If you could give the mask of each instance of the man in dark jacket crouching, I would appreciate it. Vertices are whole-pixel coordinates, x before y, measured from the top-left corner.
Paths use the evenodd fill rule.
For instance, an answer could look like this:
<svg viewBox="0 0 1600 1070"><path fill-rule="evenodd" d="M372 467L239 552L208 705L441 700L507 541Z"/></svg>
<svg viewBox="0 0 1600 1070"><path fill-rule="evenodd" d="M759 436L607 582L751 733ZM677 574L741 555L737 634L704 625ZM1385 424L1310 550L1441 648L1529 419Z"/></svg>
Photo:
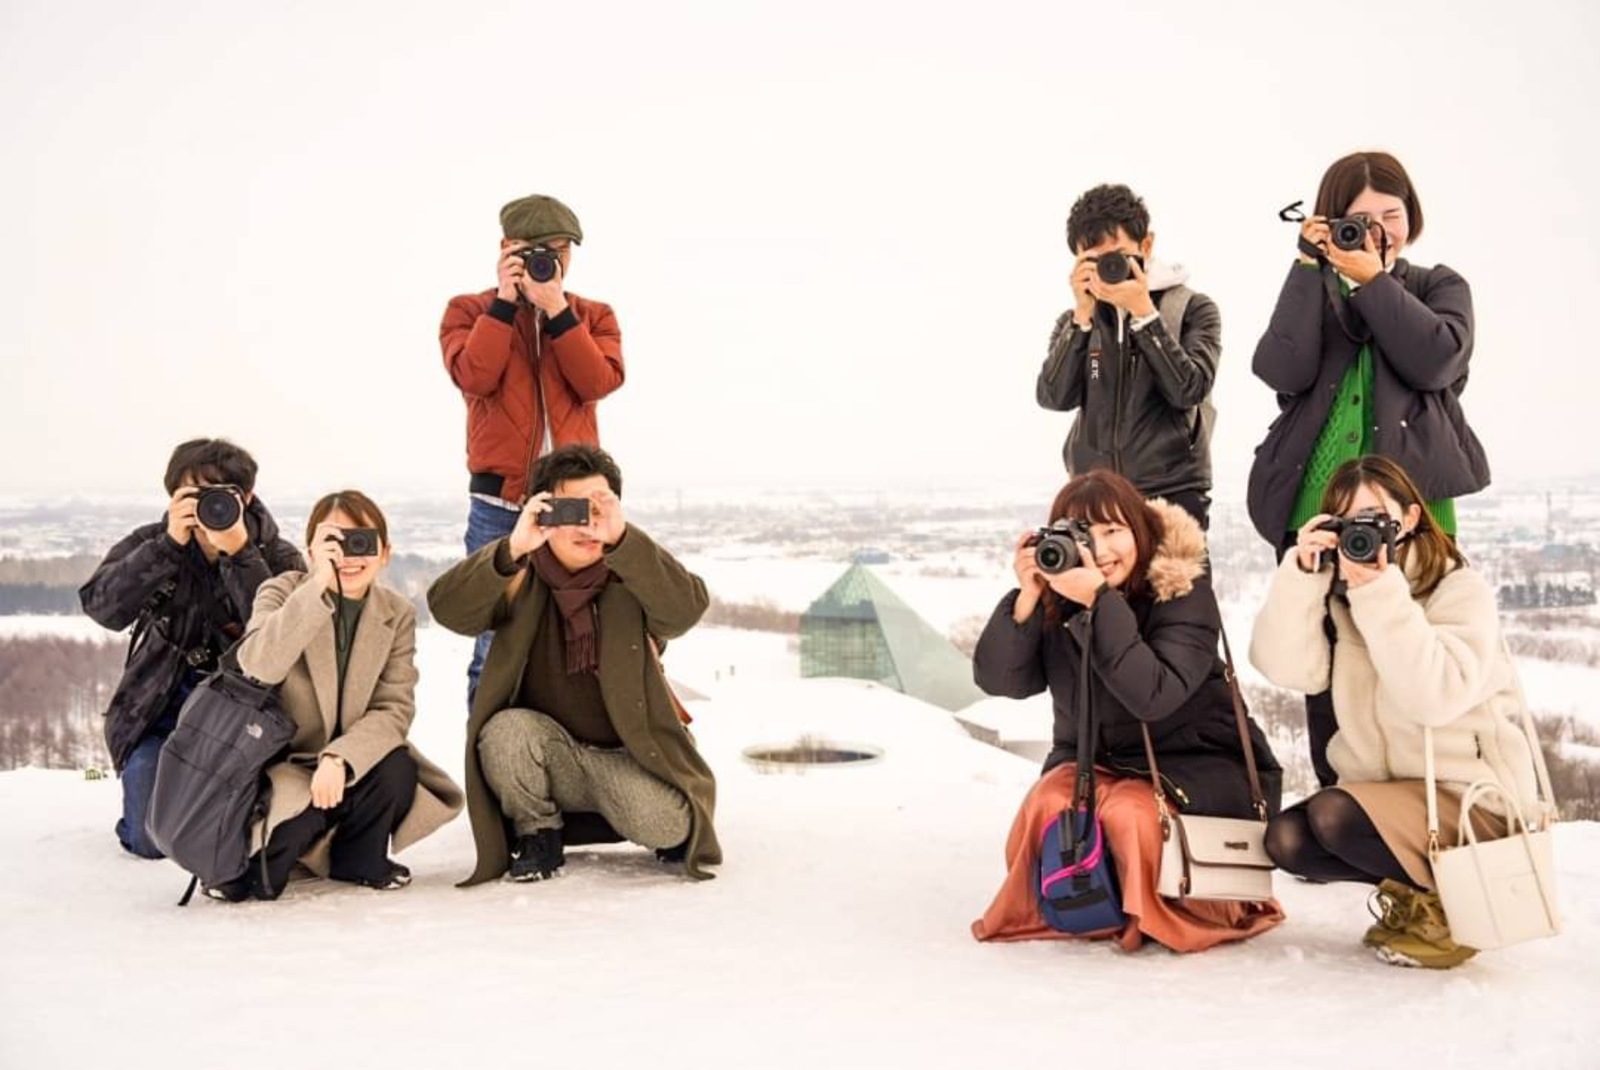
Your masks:
<svg viewBox="0 0 1600 1070"><path fill-rule="evenodd" d="M224 439L195 439L177 446L170 459L163 486L170 496L164 520L138 528L114 546L79 593L84 613L103 626L117 631L133 626L127 665L106 713L105 739L123 786L123 813L115 828L125 850L144 858L164 857L144 828L161 745L176 725L178 713L193 687L217 666L218 656L243 634L258 585L275 574L305 567L299 551L278 536L278 526L254 492L257 464L247 452Z"/></svg>
<svg viewBox="0 0 1600 1070"><path fill-rule="evenodd" d="M722 861L712 821L716 782L681 718L655 653L661 643L691 629L709 605L705 584L622 515L620 471L607 452L574 444L544 455L534 468L529 496L510 535L494 541L435 580L427 596L434 620L464 636L494 631L468 724L465 760L468 805L477 851L476 868L464 886L495 879L534 880L553 876L565 862L564 845L629 840L654 849L666 861L682 860L692 878L710 877L702 867Z"/></svg>

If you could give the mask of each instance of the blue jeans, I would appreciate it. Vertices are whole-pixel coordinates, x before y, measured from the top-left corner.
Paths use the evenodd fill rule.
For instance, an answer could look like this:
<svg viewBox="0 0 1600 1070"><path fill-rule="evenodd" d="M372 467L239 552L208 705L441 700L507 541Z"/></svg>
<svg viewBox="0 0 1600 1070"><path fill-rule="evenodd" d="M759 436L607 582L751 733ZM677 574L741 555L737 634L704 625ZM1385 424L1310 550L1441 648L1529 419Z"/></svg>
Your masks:
<svg viewBox="0 0 1600 1070"><path fill-rule="evenodd" d="M498 539L509 536L513 530L519 515L519 510L502 508L474 498L470 502L464 543L468 557ZM493 633L485 632L477 637L467 674L468 678L467 708L470 714L482 667Z"/></svg>
<svg viewBox="0 0 1600 1070"><path fill-rule="evenodd" d="M123 848L133 855L149 859L160 859L165 857L146 831L146 822L161 748L171 729L169 725L166 732L153 730L142 737L129 756L121 775L123 794L123 813L115 827L116 834Z"/></svg>

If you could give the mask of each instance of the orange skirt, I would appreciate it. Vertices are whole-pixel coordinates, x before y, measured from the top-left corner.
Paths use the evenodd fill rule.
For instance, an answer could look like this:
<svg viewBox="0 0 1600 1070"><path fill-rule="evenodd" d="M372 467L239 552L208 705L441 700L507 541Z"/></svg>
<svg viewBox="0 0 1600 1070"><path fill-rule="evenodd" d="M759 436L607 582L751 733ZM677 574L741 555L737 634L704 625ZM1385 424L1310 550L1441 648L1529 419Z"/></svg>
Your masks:
<svg viewBox="0 0 1600 1070"><path fill-rule="evenodd" d="M1114 939L1126 950L1137 950L1147 937L1174 951L1193 952L1255 936L1279 924L1286 916L1275 899L1260 903L1163 899L1155 890L1162 845L1158 811L1149 781L1115 776L1097 770L1097 809L1118 875L1127 923L1120 931L1088 938L1053 930L1043 922L1038 905L1037 870L1038 850L1046 827L1070 803L1076 771L1073 763L1064 763L1040 778L1025 798L1014 821L1005 848L1007 875L989 908L971 929L980 942L1038 939Z"/></svg>

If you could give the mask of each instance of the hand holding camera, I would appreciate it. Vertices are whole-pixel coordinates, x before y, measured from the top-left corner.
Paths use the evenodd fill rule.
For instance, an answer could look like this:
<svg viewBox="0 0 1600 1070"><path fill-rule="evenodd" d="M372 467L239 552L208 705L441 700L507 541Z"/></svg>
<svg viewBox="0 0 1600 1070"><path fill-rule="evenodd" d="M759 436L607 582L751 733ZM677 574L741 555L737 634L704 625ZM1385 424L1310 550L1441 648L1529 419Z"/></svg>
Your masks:
<svg viewBox="0 0 1600 1070"><path fill-rule="evenodd" d="M1366 216L1356 216L1333 220L1328 224L1332 241L1325 253L1326 259L1339 272L1359 285L1366 285L1384 271L1384 262ZM1352 246L1345 243L1357 240L1359 234L1359 242Z"/></svg>
<svg viewBox="0 0 1600 1070"><path fill-rule="evenodd" d="M593 536L606 546L615 546L624 536L626 529L626 522L620 500L609 488L604 488L595 493L590 500L591 506L588 527Z"/></svg>
<svg viewBox="0 0 1600 1070"><path fill-rule="evenodd" d="M331 593L337 593L339 589L338 570L345 557L343 544L344 534L340 526L325 520L317 526L308 549L312 581Z"/></svg>
<svg viewBox="0 0 1600 1070"><path fill-rule="evenodd" d="M1075 262L1071 276L1071 287L1074 298L1074 321L1082 329L1089 329L1092 325L1093 314L1097 299L1089 286L1096 275L1096 259L1086 254L1079 256Z"/></svg>
<svg viewBox="0 0 1600 1070"><path fill-rule="evenodd" d="M1089 290L1097 300L1110 304L1134 316L1146 316L1155 312L1156 308L1151 298L1147 278L1141 257L1127 255L1114 250L1099 254L1094 261L1095 270L1089 281Z"/></svg>
<svg viewBox="0 0 1600 1070"><path fill-rule="evenodd" d="M1383 512L1375 509L1364 509L1349 517L1335 517L1324 514L1314 517L1299 531L1296 550L1300 567L1309 572L1320 570L1324 562L1337 553L1337 572L1349 588L1360 587L1374 579L1395 560L1401 535L1401 523Z"/></svg>
<svg viewBox="0 0 1600 1070"><path fill-rule="evenodd" d="M198 534L203 543L230 555L236 554L248 544L249 534L244 521L244 507L242 491L231 483L198 487L182 486L168 504L168 534L178 545L186 545Z"/></svg>
<svg viewBox="0 0 1600 1070"><path fill-rule="evenodd" d="M552 495L548 492L542 492L533 496L524 504L508 540L508 548L513 559L518 561L542 547L548 539L548 526L543 520L543 515L551 510Z"/></svg>
<svg viewBox="0 0 1600 1070"><path fill-rule="evenodd" d="M167 512L167 535L172 541L180 546L188 545L199 522L196 513L196 496L194 487L180 487L171 497Z"/></svg>

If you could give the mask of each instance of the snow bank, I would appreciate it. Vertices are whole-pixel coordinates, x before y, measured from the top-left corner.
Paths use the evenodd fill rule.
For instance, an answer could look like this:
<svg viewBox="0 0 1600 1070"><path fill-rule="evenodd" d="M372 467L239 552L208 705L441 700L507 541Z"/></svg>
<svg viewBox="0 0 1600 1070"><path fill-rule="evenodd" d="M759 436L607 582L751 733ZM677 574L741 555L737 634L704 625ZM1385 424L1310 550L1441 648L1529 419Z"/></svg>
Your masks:
<svg viewBox="0 0 1600 1070"><path fill-rule="evenodd" d="M1363 888L1277 881L1290 921L1249 944L1181 958L1154 946L1129 956L1103 944L978 945L967 932L1000 881L1004 834L1037 766L969 739L940 711L860 681L703 678L728 650L686 641L668 650L667 667L711 696L692 705L697 736L720 777L719 826L728 859L715 882L688 884L633 847L572 850L565 877L545 884L453 888L470 867L471 838L464 818L406 854L417 883L393 894L313 882L294 885L279 903L173 905L185 882L175 866L123 857L110 835L120 796L117 782L33 769L0 775L0 855L12 863L0 885L0 1067L374 1067L541 1066L982 1068L1145 1063L1202 1067L1260 1064L1299 1067L1390 1065L1592 1067L1600 1029L1593 1014L1600 904L1585 892L1600 875L1600 825L1563 825L1557 846L1569 929L1563 937L1486 956L1445 975L1383 967L1357 944L1367 921ZM466 640L427 628L420 633L419 746L449 768L460 769ZM796 773L763 773L740 756L745 748L810 735L881 749L879 761Z"/></svg>

